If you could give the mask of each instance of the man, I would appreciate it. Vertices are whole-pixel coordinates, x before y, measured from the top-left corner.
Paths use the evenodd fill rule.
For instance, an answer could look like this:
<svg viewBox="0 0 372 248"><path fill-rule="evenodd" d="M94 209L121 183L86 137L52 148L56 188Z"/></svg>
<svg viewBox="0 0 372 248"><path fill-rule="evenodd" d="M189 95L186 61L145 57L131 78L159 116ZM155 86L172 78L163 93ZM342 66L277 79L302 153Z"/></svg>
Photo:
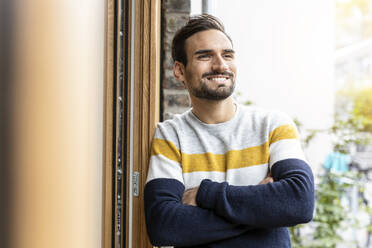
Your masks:
<svg viewBox="0 0 372 248"><path fill-rule="evenodd" d="M153 142L147 181L145 188L145 206L147 227L150 240L155 246L198 247L256 247L291 247L290 239L287 227L311 221L313 215L314 201L314 191L312 171L305 161L294 123L285 114L238 105L231 97L234 89L236 73L233 45L223 26L215 17L208 15L201 15L190 18L189 22L176 33L172 45L172 54L174 61L174 75L179 81L183 82L189 93L192 104L192 109L158 125Z"/></svg>

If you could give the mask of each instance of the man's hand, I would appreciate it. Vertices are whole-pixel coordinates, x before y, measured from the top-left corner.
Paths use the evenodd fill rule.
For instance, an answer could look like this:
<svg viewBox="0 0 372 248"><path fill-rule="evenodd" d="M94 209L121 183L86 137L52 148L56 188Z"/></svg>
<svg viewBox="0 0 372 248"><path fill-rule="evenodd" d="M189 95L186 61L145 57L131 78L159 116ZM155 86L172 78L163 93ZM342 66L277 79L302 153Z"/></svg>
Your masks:
<svg viewBox="0 0 372 248"><path fill-rule="evenodd" d="M196 197L199 187L194 187L196 188L192 188L185 191L182 197L182 203L184 204L193 206L197 206L196 201Z"/></svg>
<svg viewBox="0 0 372 248"><path fill-rule="evenodd" d="M271 173L268 173L267 177L258 184L262 185L260 184L265 184L274 182L274 180L272 176L271 177Z"/></svg>

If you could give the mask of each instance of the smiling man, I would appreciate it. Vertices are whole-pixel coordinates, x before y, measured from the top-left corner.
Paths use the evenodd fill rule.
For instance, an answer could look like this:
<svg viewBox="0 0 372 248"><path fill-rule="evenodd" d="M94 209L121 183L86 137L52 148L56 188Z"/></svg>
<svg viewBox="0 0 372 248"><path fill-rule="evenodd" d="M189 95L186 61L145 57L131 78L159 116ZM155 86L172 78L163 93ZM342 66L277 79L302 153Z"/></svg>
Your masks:
<svg viewBox="0 0 372 248"><path fill-rule="evenodd" d="M283 248L291 246L287 227L312 220L314 204L314 189L312 172L304 157L293 121L284 113L243 106L234 102L231 96L234 90L236 74L235 55L232 42L220 21L210 15L192 16L188 23L177 32L172 42L172 54L174 61L174 75L188 90L193 107L183 114L159 124L153 140L149 171L145 188L145 207L147 228L151 243L156 246L197 247L250 247L259 248L278 247Z"/></svg>

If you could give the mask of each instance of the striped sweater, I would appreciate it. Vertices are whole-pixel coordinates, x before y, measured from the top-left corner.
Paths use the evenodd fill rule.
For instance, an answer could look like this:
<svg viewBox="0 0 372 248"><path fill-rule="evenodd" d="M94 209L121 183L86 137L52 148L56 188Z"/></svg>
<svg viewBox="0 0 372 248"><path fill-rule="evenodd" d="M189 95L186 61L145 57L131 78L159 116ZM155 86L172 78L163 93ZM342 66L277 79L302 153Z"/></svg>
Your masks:
<svg viewBox="0 0 372 248"><path fill-rule="evenodd" d="M237 105L237 111L231 120L218 124L204 124L190 110L158 125L153 141L148 174L145 190L145 205L147 229L151 242L156 246L221 247L290 247L289 233L286 227L310 221L313 215L314 201L313 175L305 160L298 138L296 128L292 120L282 113L265 111L261 109ZM200 185L196 199L198 207L182 204L182 195L185 190ZM269 170L274 178L274 183L258 185L267 175Z"/></svg>

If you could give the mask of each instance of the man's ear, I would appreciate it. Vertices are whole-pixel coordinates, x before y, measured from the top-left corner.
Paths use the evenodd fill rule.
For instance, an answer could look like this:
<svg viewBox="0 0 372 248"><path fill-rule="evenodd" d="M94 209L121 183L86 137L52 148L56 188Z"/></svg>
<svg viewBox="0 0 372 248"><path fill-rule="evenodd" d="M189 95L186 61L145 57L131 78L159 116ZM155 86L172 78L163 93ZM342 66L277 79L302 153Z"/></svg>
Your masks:
<svg viewBox="0 0 372 248"><path fill-rule="evenodd" d="M173 66L173 70L175 78L179 81L183 83L185 82L185 66L183 65L184 64L178 61L175 61Z"/></svg>

